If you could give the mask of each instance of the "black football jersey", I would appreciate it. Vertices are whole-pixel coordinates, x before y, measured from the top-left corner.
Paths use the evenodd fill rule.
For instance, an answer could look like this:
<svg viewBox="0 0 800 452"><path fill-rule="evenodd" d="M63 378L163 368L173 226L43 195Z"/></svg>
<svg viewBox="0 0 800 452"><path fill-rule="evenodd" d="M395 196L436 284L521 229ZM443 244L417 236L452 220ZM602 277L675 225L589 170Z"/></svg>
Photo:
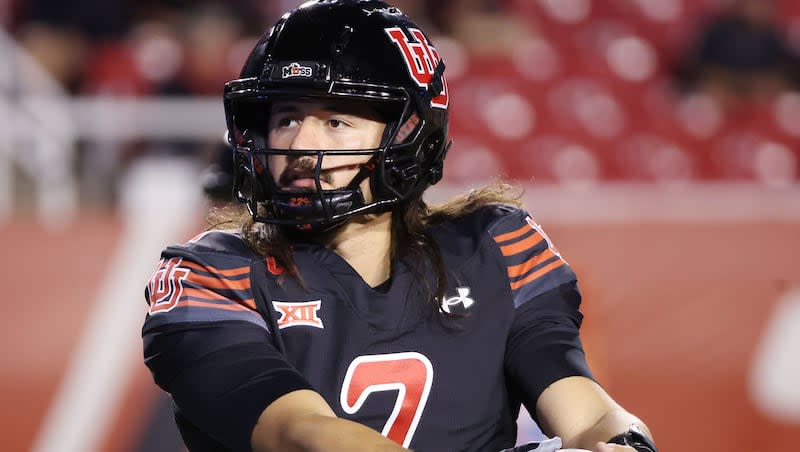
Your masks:
<svg viewBox="0 0 800 452"><path fill-rule="evenodd" d="M258 416L270 402L293 390L310 388L321 394L338 416L367 425L400 444L418 451L497 451L515 445L516 419L522 402L532 411L539 395L550 383L570 375L589 376L578 334L581 318L575 275L537 223L523 210L498 204L435 227L432 233L442 252L448 278L446 294L439 313L426 299L426 284L434 284L426 265L394 261L391 281L373 289L337 254L316 244L296 243L293 253L301 278L287 277L275 261L252 252L237 233L218 231L204 233L183 245L167 248L145 292L150 308L144 325L145 359L159 385L172 394L179 428L190 450L249 450L249 438Z"/></svg>

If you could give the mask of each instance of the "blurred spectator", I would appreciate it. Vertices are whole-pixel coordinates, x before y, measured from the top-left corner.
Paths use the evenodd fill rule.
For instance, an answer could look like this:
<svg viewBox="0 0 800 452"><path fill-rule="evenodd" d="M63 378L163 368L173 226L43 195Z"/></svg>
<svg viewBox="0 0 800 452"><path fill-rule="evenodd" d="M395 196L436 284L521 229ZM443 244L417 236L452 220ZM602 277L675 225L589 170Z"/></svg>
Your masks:
<svg viewBox="0 0 800 452"><path fill-rule="evenodd" d="M177 17L172 27L177 33L167 34L168 28L159 26L155 21L146 27L139 27L144 42L177 39L173 61L155 61L148 65L140 65L144 75L154 63L156 68L164 64L173 66L173 71L150 78L153 94L161 96L194 96L221 97L224 85L228 81L236 77L246 55L237 55L236 49L241 39L246 41L249 48L256 39L243 36L243 27L233 10L221 2L204 4L183 11L183 15ZM122 163L127 163L144 155L183 156L197 163L216 161L226 148L219 140L208 141L198 140L154 140L128 149ZM162 20L167 22L168 16L163 15ZM167 51L165 57L173 51Z"/></svg>
<svg viewBox="0 0 800 452"><path fill-rule="evenodd" d="M240 49L251 48L257 37L245 35L245 27L239 16L241 10L226 2L199 2L190 7L177 0L163 2L139 2L134 24L125 39L112 45L96 46L85 69L85 79L81 91L86 94L127 97L134 96L155 96L163 98L188 97L219 98L222 94L224 83L236 76L246 56ZM93 192L99 192L98 187L106 185L102 181L117 180L120 173L126 171L144 157L153 158L183 159L188 165L206 164L216 158L220 144L220 139L205 140L200 138L143 138L135 140L96 142L87 143L84 150L84 172L94 175ZM220 126L220 138L224 127Z"/></svg>
<svg viewBox="0 0 800 452"><path fill-rule="evenodd" d="M756 100L770 97L777 92L796 86L797 56L793 54L776 21L774 6L770 0L730 0L719 14L710 21L703 30L700 37L679 67L679 79L687 89L704 91L728 106L737 104L739 100Z"/></svg>
<svg viewBox="0 0 800 452"><path fill-rule="evenodd" d="M161 20L167 20L176 24L195 12L213 9L223 11L237 22L246 34L261 34L267 25L274 22L284 10L282 5L286 4L290 9L299 4L304 0L272 0L268 1L258 0L138 0L137 5L137 16L139 23L154 19Z"/></svg>
<svg viewBox="0 0 800 452"><path fill-rule="evenodd" d="M209 5L189 10L178 25L183 51L183 62L174 79L158 88L159 94L172 95L200 95L221 96L224 84L238 73L240 61L232 61L231 53L242 34L240 23L231 11L219 5Z"/></svg>
<svg viewBox="0 0 800 452"><path fill-rule="evenodd" d="M71 29L79 32L92 41L97 41L105 39L119 37L127 33L132 19L132 4L127 0L82 0L78 2L67 2L60 0L24 0L20 6L20 18L23 23L43 23L55 28L64 29Z"/></svg>
<svg viewBox="0 0 800 452"><path fill-rule="evenodd" d="M90 46L123 36L129 29L131 17L131 9L127 0L85 0L76 3L57 0L26 0L18 5L16 34L21 44L26 50L39 64L71 93L77 92L82 82L83 69L91 52Z"/></svg>
<svg viewBox="0 0 800 452"><path fill-rule="evenodd" d="M87 37L75 28L57 26L40 22L31 22L22 27L17 34L20 45L34 60L48 74L69 93L76 93L80 88L84 74L84 66L91 51Z"/></svg>

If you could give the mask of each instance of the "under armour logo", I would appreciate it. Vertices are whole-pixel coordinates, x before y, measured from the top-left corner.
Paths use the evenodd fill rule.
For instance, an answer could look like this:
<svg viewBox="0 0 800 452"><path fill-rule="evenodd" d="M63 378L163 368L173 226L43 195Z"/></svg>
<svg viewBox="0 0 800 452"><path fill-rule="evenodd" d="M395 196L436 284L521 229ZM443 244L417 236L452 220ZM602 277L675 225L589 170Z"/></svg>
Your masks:
<svg viewBox="0 0 800 452"><path fill-rule="evenodd" d="M445 298L441 305L441 309L448 314L452 313L452 308L456 306L461 305L463 310L465 310L475 303L474 299L469 297L470 293L470 287L458 287L457 289L458 295L453 297Z"/></svg>
<svg viewBox="0 0 800 452"><path fill-rule="evenodd" d="M275 309L281 316L277 322L278 329L282 329L297 326L308 326L322 329L324 327L322 321L318 316L318 312L321 306L321 300L314 300L316 301L302 302L297 303L273 301L272 303Z"/></svg>

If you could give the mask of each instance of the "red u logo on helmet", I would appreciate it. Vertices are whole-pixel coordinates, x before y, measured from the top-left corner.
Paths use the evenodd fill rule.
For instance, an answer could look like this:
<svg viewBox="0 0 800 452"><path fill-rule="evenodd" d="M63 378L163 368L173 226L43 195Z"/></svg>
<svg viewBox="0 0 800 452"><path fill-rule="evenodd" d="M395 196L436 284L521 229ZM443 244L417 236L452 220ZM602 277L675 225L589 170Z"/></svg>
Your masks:
<svg viewBox="0 0 800 452"><path fill-rule="evenodd" d="M400 50L410 75L419 87L424 88L428 87L440 58L438 51L434 48L419 29L412 28L408 30L416 41L412 42L400 26L384 29L390 39ZM449 103L449 98L446 78L442 76L443 86L442 91L431 99L431 106L446 109Z"/></svg>

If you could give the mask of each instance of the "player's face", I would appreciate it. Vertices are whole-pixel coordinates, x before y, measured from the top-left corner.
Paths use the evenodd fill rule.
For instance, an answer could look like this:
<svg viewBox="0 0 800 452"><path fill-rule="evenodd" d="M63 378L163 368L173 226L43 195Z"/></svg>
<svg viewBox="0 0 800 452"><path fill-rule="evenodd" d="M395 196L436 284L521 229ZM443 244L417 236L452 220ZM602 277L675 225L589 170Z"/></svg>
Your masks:
<svg viewBox="0 0 800 452"><path fill-rule="evenodd" d="M379 146L386 125L366 105L349 102L286 101L273 104L270 115L268 139L270 147L274 149L305 150L348 150L373 149ZM314 170L317 158L313 156L271 155L269 159L270 172L281 189L290 190L315 189ZM371 155L326 155L323 159L320 180L323 189L343 188L348 185L364 163L370 159ZM366 198L371 198L367 179L362 184L362 191Z"/></svg>

